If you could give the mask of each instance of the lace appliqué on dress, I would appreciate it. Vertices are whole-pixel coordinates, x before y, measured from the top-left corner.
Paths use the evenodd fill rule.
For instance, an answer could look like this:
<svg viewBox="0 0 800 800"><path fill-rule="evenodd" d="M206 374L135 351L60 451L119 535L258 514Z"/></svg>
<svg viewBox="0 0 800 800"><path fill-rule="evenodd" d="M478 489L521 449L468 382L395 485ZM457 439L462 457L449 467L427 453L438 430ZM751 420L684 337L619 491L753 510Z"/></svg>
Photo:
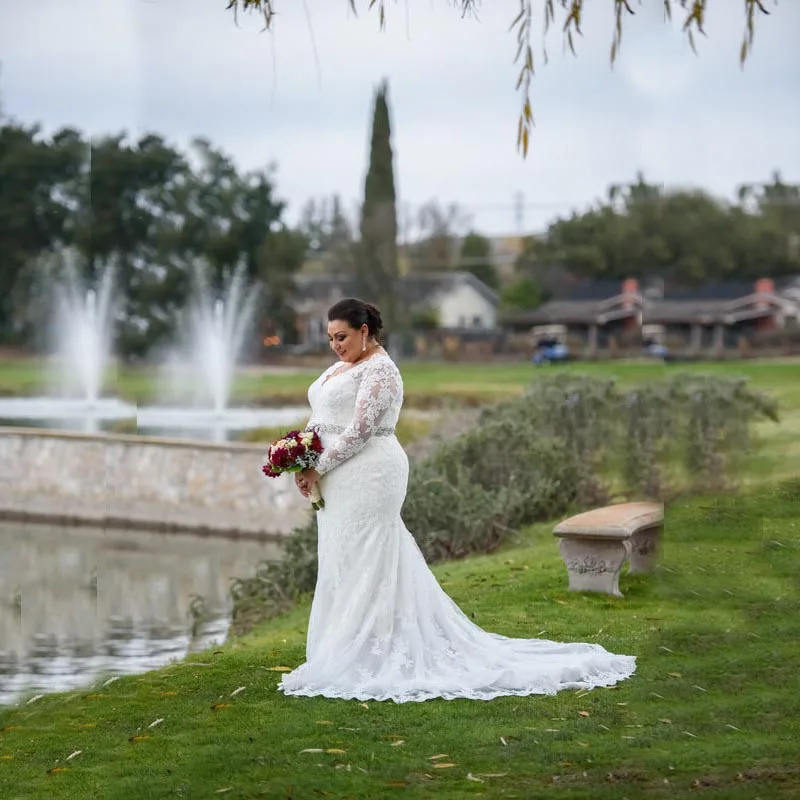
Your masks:
<svg viewBox="0 0 800 800"><path fill-rule="evenodd" d="M316 471L322 475L359 452L373 435L389 435L386 426L382 426L381 423L392 405L401 401L402 393L402 382L396 367L391 360L385 357L376 356L351 370L334 377L345 377L355 380L358 385L352 422L345 428L332 445L327 447L320 458Z"/></svg>

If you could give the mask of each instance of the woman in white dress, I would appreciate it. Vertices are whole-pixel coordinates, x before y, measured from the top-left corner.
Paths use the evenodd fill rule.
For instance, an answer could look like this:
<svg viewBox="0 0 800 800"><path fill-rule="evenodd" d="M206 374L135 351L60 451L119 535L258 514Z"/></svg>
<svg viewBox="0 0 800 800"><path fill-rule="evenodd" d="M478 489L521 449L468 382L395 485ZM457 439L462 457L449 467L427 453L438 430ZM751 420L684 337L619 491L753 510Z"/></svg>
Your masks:
<svg viewBox="0 0 800 800"><path fill-rule="evenodd" d="M554 694L560 690L609 686L630 676L635 670L635 657L614 655L595 643L557 643L540 639L514 639L487 632L473 623L440 587L401 518L409 470L408 459L394 432L403 401L403 383L399 370L379 342L381 318L377 308L354 298L337 302L328 312L330 345L339 359L310 386L308 394L312 412L309 426L318 429L325 448L317 467L296 475L297 488L307 497L317 481L326 505L318 513L318 577L308 626L306 663L283 677L279 689L289 695L403 702L458 698L489 699L506 695Z"/></svg>

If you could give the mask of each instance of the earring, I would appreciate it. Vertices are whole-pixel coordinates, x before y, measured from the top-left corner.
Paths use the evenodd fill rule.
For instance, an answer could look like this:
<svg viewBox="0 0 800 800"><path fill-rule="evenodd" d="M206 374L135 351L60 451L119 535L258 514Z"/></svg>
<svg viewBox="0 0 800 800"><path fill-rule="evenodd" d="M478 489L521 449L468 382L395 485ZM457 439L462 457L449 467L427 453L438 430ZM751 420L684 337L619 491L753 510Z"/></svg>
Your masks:
<svg viewBox="0 0 800 800"><path fill-rule="evenodd" d="M366 350L366 337L362 338L362 352L365 352Z"/></svg>

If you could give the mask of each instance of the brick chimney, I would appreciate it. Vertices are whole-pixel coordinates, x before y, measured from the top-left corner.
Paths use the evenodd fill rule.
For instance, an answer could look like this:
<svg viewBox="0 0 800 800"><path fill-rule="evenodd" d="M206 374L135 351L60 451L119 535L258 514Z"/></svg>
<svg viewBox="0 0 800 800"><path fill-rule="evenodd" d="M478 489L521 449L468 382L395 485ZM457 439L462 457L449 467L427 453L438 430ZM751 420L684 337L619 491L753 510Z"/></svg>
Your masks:
<svg viewBox="0 0 800 800"><path fill-rule="evenodd" d="M755 293L760 294L771 294L775 292L775 284L773 279L769 278L761 278L755 282L754 289Z"/></svg>
<svg viewBox="0 0 800 800"><path fill-rule="evenodd" d="M622 294L639 294L639 284L638 279L634 278L630 278L623 281L622 286Z"/></svg>

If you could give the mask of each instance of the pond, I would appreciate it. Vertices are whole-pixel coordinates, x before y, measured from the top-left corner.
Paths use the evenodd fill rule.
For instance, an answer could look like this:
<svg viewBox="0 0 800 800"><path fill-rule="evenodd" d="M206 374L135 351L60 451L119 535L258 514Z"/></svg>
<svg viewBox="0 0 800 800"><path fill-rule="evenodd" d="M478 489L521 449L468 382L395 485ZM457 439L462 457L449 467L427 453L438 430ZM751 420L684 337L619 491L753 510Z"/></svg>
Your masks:
<svg viewBox="0 0 800 800"><path fill-rule="evenodd" d="M145 532L45 526L0 522L0 705L15 703L34 695L89 686L102 678L147 671L224 641L229 628L231 607L228 591L232 578L250 575L260 559L277 556L277 545L246 540ZM199 624L191 611L198 598L203 598L205 613Z"/></svg>
<svg viewBox="0 0 800 800"><path fill-rule="evenodd" d="M97 407L88 407L83 402L43 398L0 398L0 427L23 427L73 431L91 434L111 432L218 442L236 441L249 431L265 427L292 427L305 424L310 412L306 405L248 408L227 408L217 411L199 408L160 406L128 406L112 399L101 401Z"/></svg>

